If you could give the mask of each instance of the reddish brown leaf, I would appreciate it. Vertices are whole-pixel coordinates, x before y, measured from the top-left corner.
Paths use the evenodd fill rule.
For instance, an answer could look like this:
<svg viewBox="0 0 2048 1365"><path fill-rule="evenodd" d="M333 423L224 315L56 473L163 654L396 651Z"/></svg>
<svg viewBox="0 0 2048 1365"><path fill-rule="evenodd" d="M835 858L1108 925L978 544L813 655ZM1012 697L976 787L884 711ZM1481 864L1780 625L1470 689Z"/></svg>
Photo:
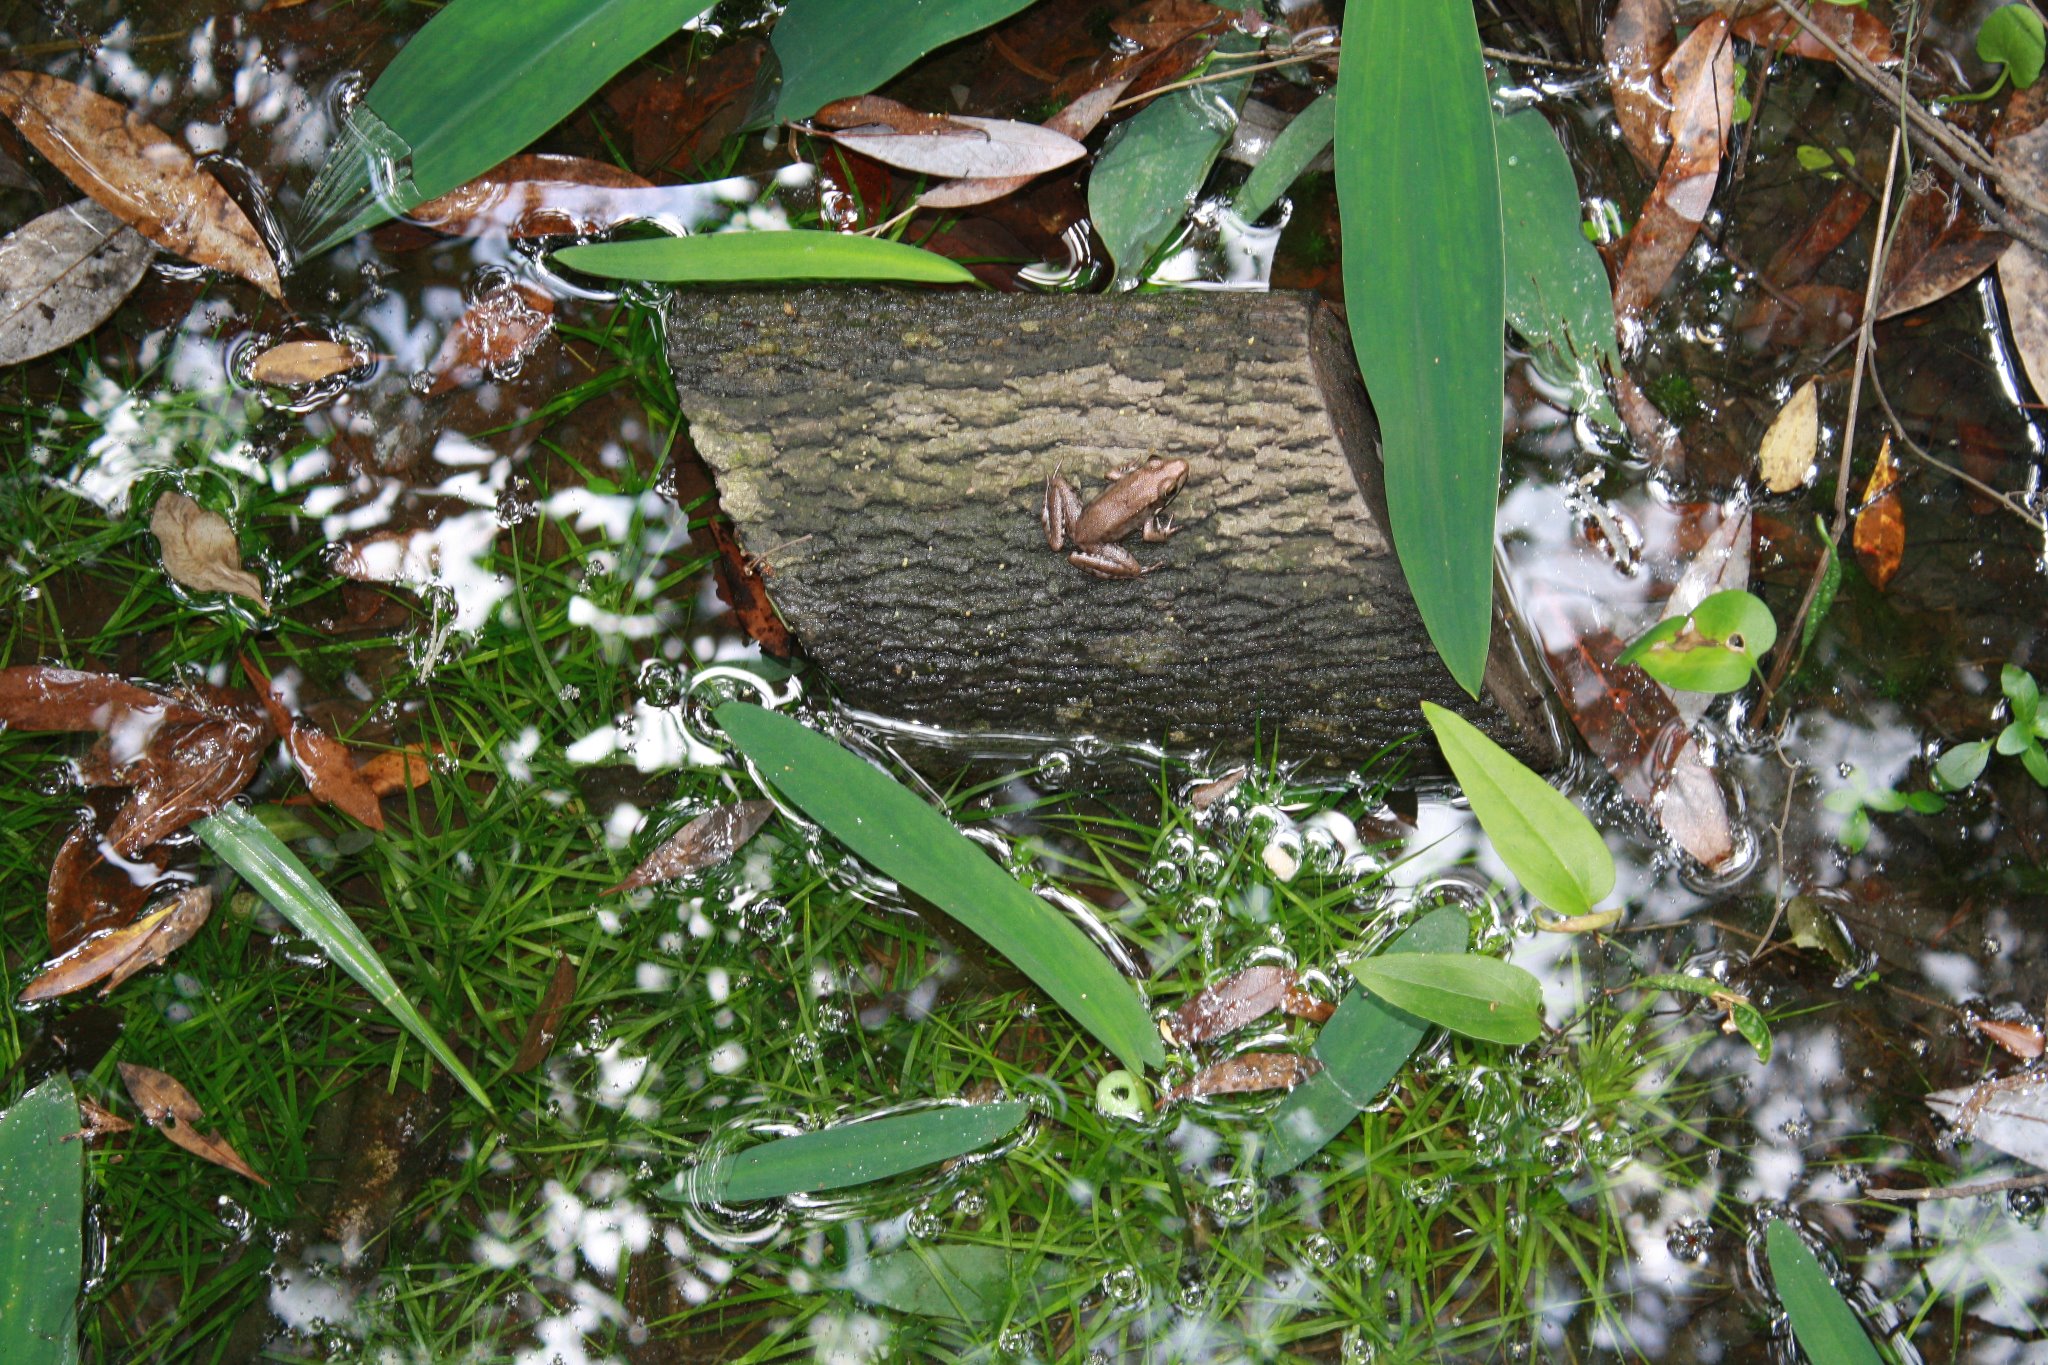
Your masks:
<svg viewBox="0 0 2048 1365"><path fill-rule="evenodd" d="M700 191L694 186L656 187L642 177L607 163L566 155L530 154L512 157L476 179L407 212L407 220L446 235L473 236L501 233L513 238L602 233L627 222L670 214L690 218L687 210Z"/></svg>
<svg viewBox="0 0 2048 1365"><path fill-rule="evenodd" d="M1854 517L1852 543L1874 585L1882 591L1899 569L1905 547L1906 533L1902 505L1897 492L1899 473L1891 453L1891 440L1887 434L1863 494L1862 505Z"/></svg>
<svg viewBox="0 0 2048 1365"><path fill-rule="evenodd" d="M439 396L489 374L500 377L514 371L533 353L552 330L554 303L547 293L526 284L515 284L486 293L469 306L457 321L429 367L428 396Z"/></svg>
<svg viewBox="0 0 2048 1365"><path fill-rule="evenodd" d="M1669 125L1673 144L1654 190L1629 238L1629 247L1616 288L1616 310L1626 332L1638 331L1637 321L1658 298L1688 251L1709 208L1729 134L1733 103L1733 52L1724 15L1714 14L1699 24L1668 61L1663 74L1673 102Z"/></svg>
<svg viewBox="0 0 2048 1365"><path fill-rule="evenodd" d="M1967 1021L1973 1029L2017 1057L2030 1061L2041 1057L2048 1048L2041 1030L2031 1025L2000 1020L1979 1018Z"/></svg>
<svg viewBox="0 0 2048 1365"><path fill-rule="evenodd" d="M250 718L235 716L187 725L163 725L151 736L136 766L133 795L109 825L105 842L124 858L134 859L160 840L226 805L254 778L271 733L268 726Z"/></svg>
<svg viewBox="0 0 2048 1365"><path fill-rule="evenodd" d="M108 861L99 849L99 834L90 819L73 828L53 861L46 899L46 921L51 954L62 955L96 933L130 923L148 899L150 884L138 884L129 872Z"/></svg>
<svg viewBox="0 0 2048 1365"><path fill-rule="evenodd" d="M1110 29L1117 36L1149 51L1162 51L1197 33L1211 31L1220 33L1239 14L1198 0L1150 0L1111 21Z"/></svg>
<svg viewBox="0 0 2048 1365"><path fill-rule="evenodd" d="M1645 172L1656 174L1670 145L1668 122L1671 105L1658 78L1676 48L1675 15L1671 0L1621 0L1603 35L1603 49L1616 118L1627 146Z"/></svg>
<svg viewBox="0 0 2048 1365"><path fill-rule="evenodd" d="M1979 210L1946 179L1937 176L1907 196L1889 257L1877 315L1881 320L1934 303L1977 279L1999 261L2011 239L1988 228Z"/></svg>
<svg viewBox="0 0 2048 1365"><path fill-rule="evenodd" d="M106 731L135 719L147 724L153 720L190 722L201 717L167 698L112 675L36 665L25 665L0 669L0 725L23 730Z"/></svg>
<svg viewBox="0 0 2048 1365"><path fill-rule="evenodd" d="M510 1070L512 1074L522 1074L532 1070L546 1058L560 1032L565 1014L573 998L578 978L577 968L567 955L558 955L552 976L535 1013L530 1019Z"/></svg>
<svg viewBox="0 0 2048 1365"><path fill-rule="evenodd" d="M412 745L402 749L379 751L358 762L358 774L373 794L379 798L427 784L433 776L432 758L440 753L440 746Z"/></svg>
<svg viewBox="0 0 2048 1365"><path fill-rule="evenodd" d="M1248 774L1249 769L1240 766L1213 780L1199 784L1188 793L1187 802L1190 808L1198 812L1206 811L1227 796L1239 786Z"/></svg>
<svg viewBox="0 0 2048 1365"><path fill-rule="evenodd" d="M649 63L638 64L642 70L607 87L606 104L630 133L631 164L649 171L665 168L684 172L740 128L750 104L758 72L769 45L756 37L726 44L680 73Z"/></svg>
<svg viewBox="0 0 2048 1365"><path fill-rule="evenodd" d="M1764 274L1781 288L1805 283L1853 231L1866 215L1871 203L1869 195L1851 181L1838 182L1828 198L1809 218L1799 233L1782 246L1765 267Z"/></svg>
<svg viewBox="0 0 2048 1365"><path fill-rule="evenodd" d="M708 521L705 529L720 553L713 569L720 593L746 632L771 658L789 660L795 644L768 595L764 581L766 566L759 564L740 547L727 522L717 516Z"/></svg>
<svg viewBox="0 0 2048 1365"><path fill-rule="evenodd" d="M1293 1017L1305 1018L1315 1023L1324 1023L1334 1014L1336 1007L1334 1003L1320 999L1298 986L1290 986L1283 995L1280 1005L1282 1012Z"/></svg>
<svg viewBox="0 0 2048 1365"><path fill-rule="evenodd" d="M909 135L944 133L973 135L976 126L939 114L923 112L889 98L871 94L838 100L826 105L812 116L811 122L824 129L847 130L867 128Z"/></svg>
<svg viewBox="0 0 2048 1365"><path fill-rule="evenodd" d="M745 801L719 806L694 819L650 854L628 877L598 894L609 895L672 879L687 872L722 863L749 840L776 811L773 803L765 801Z"/></svg>
<svg viewBox="0 0 2048 1365"><path fill-rule="evenodd" d="M175 1144L201 1158L268 1187L269 1182L255 1172L230 1144L215 1134L202 1134L190 1125L204 1117L204 1111L178 1081L160 1070L123 1061L117 1065L124 1084L146 1120Z"/></svg>
<svg viewBox="0 0 2048 1365"><path fill-rule="evenodd" d="M119 103L58 78L20 70L0 73L0 110L43 155L85 193L165 249L199 264L242 276L271 296L282 299L280 278L267 246L240 207L179 143Z"/></svg>
<svg viewBox="0 0 2048 1365"><path fill-rule="evenodd" d="M78 1140L92 1143L100 1138L132 1131L133 1123L105 1109L90 1097L82 1094L77 1096L80 1112L81 1126L78 1132L66 1136L65 1140Z"/></svg>
<svg viewBox="0 0 2048 1365"><path fill-rule="evenodd" d="M1802 15L1808 23L1874 65L1896 61L1889 27L1863 7L1829 3L1803 5ZM1834 54L1808 31L1807 26L1773 6L1737 19L1731 28L1734 36L1763 47L1812 60L1834 62Z"/></svg>
<svg viewBox="0 0 2048 1365"><path fill-rule="evenodd" d="M269 714L272 727L284 735L286 749L316 799L341 810L374 831L386 828L378 797L359 772L353 754L344 743L304 717L290 713L276 689L246 655L240 661Z"/></svg>
<svg viewBox="0 0 2048 1365"><path fill-rule="evenodd" d="M1173 1042L1180 1045L1194 1045L1227 1034L1277 1009L1296 979L1294 971L1276 965L1264 964L1251 967L1204 988L1180 1007L1169 1026Z"/></svg>
<svg viewBox="0 0 2048 1365"><path fill-rule="evenodd" d="M1161 1098L1162 1107L1184 1100L1219 1094L1289 1089L1323 1069L1319 1060L1290 1053L1268 1053L1250 1052L1237 1055L1201 1071L1187 1081L1167 1091Z"/></svg>
<svg viewBox="0 0 2048 1365"><path fill-rule="evenodd" d="M1809 283L1757 297L1736 323L1745 344L1755 349L1789 349L1828 345L1854 332L1861 309L1862 289Z"/></svg>
<svg viewBox="0 0 2048 1365"><path fill-rule="evenodd" d="M164 905L134 923L90 938L52 961L22 990L17 1003L33 1003L71 993L103 980L102 998L138 972L161 961L189 941L210 915L213 897L210 889L188 884L170 897Z"/></svg>

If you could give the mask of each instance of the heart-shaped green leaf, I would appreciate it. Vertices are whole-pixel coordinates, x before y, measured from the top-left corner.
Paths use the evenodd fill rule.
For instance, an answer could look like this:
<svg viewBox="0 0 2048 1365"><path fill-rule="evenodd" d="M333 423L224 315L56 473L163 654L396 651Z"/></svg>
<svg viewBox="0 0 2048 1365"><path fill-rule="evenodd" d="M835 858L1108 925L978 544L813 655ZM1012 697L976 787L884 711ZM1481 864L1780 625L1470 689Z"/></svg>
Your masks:
<svg viewBox="0 0 2048 1365"><path fill-rule="evenodd" d="M1732 590L1711 594L1685 616L1668 617L1643 633L1625 649L1616 662L1637 664L1654 678L1677 690L1719 694L1741 690L1756 673L1758 658L1775 644L1778 630L1769 609L1761 600L1746 591Z"/></svg>
<svg viewBox="0 0 2048 1365"><path fill-rule="evenodd" d="M2003 64L2017 87L2028 88L2039 79L2048 49L2048 39L2041 16L2028 4L2010 4L1996 10L1986 18L1978 33L1976 46L1979 57L1986 62Z"/></svg>

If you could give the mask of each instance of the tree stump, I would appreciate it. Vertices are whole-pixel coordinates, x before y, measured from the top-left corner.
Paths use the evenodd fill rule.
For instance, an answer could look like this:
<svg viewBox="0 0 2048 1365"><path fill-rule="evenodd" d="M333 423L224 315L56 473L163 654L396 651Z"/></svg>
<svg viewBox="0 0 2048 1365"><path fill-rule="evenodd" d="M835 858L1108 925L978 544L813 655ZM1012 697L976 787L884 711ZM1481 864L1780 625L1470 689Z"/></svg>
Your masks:
<svg viewBox="0 0 2048 1365"><path fill-rule="evenodd" d="M1484 701L1467 698L1438 661L1408 593L1386 529L1377 436L1342 322L1312 294L1227 292L1097 296L817 290L678 294L670 312L670 357L685 416L742 546L764 562L775 607L849 704L889 717L976 734L1078 736L1240 758L1274 750L1327 771L1353 765L1422 726L1423 698L1459 711L1533 764L1554 765L1563 747L1509 623L1497 618ZM1086 502L1104 488L1106 472L1157 456L1184 458L1192 469L1171 510L1182 530L1167 544L1126 543L1139 560L1165 566L1135 580L1094 578L1048 548L1039 517L1047 474L1062 470Z"/></svg>

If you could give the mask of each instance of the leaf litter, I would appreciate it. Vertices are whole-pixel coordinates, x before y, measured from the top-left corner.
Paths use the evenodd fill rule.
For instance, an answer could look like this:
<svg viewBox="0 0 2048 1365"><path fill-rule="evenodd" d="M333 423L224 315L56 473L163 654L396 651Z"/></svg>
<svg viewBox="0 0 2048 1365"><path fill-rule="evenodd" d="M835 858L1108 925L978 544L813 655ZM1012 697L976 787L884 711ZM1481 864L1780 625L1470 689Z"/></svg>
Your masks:
<svg viewBox="0 0 2048 1365"><path fill-rule="evenodd" d="M386 827L378 795L364 779L347 744L288 708L274 681L264 676L246 655L240 662L268 712L272 728L284 737L285 748L316 799L341 810L372 830L381 831Z"/></svg>
<svg viewBox="0 0 2048 1365"><path fill-rule="evenodd" d="M626 878L601 892L602 897L677 878L688 872L723 863L758 831L777 810L771 801L749 800L716 807L688 823L643 860Z"/></svg>
<svg viewBox="0 0 2048 1365"><path fill-rule="evenodd" d="M110 317L146 274L156 247L99 204L86 200L46 212L0 241L0 365L12 365L46 354L85 336Z"/></svg>
<svg viewBox="0 0 2048 1365"><path fill-rule="evenodd" d="M103 982L99 994L103 998L135 974L162 961L191 939L205 923L212 909L213 893L209 888L187 884L172 894L160 908L128 925L91 938L57 957L26 985L16 1000L23 1005L54 998Z"/></svg>
<svg viewBox="0 0 2048 1365"><path fill-rule="evenodd" d="M145 1119L174 1144L207 1161L268 1187L270 1182L256 1172L227 1141L215 1134L198 1132L192 1125L205 1117L205 1112L180 1082L162 1070L123 1061L117 1065L124 1085Z"/></svg>
<svg viewBox="0 0 2048 1365"><path fill-rule="evenodd" d="M180 585L198 592L226 592L253 600L261 611L270 611L259 579L243 567L239 541L227 520L177 490L167 490L158 498L151 515L150 530L157 539L166 572Z"/></svg>

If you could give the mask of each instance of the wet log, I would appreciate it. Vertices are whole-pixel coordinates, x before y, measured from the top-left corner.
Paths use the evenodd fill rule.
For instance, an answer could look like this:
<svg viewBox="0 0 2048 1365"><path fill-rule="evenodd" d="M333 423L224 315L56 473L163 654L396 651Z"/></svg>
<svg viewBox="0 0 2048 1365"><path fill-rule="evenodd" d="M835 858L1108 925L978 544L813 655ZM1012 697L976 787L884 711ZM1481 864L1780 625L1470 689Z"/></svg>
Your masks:
<svg viewBox="0 0 2048 1365"><path fill-rule="evenodd" d="M1236 759L1274 750L1326 772L1354 765L1421 727L1420 699L1451 706L1538 766L1556 763L1563 746L1511 624L1497 619L1483 700L1467 698L1437 660L1406 587L1387 530L1376 431L1341 320L1312 295L1243 293L1053 296L817 290L679 294L670 311L670 359L693 441L715 475L721 506L747 551L765 562L775 607L849 704L886 717L980 735L1091 736ZM1127 542L1139 561L1165 566L1136 580L1095 578L1048 548L1039 515L1047 474L1061 469L1087 500L1103 489L1106 472L1157 456L1188 460L1191 471L1171 510L1182 530L1166 545Z"/></svg>

